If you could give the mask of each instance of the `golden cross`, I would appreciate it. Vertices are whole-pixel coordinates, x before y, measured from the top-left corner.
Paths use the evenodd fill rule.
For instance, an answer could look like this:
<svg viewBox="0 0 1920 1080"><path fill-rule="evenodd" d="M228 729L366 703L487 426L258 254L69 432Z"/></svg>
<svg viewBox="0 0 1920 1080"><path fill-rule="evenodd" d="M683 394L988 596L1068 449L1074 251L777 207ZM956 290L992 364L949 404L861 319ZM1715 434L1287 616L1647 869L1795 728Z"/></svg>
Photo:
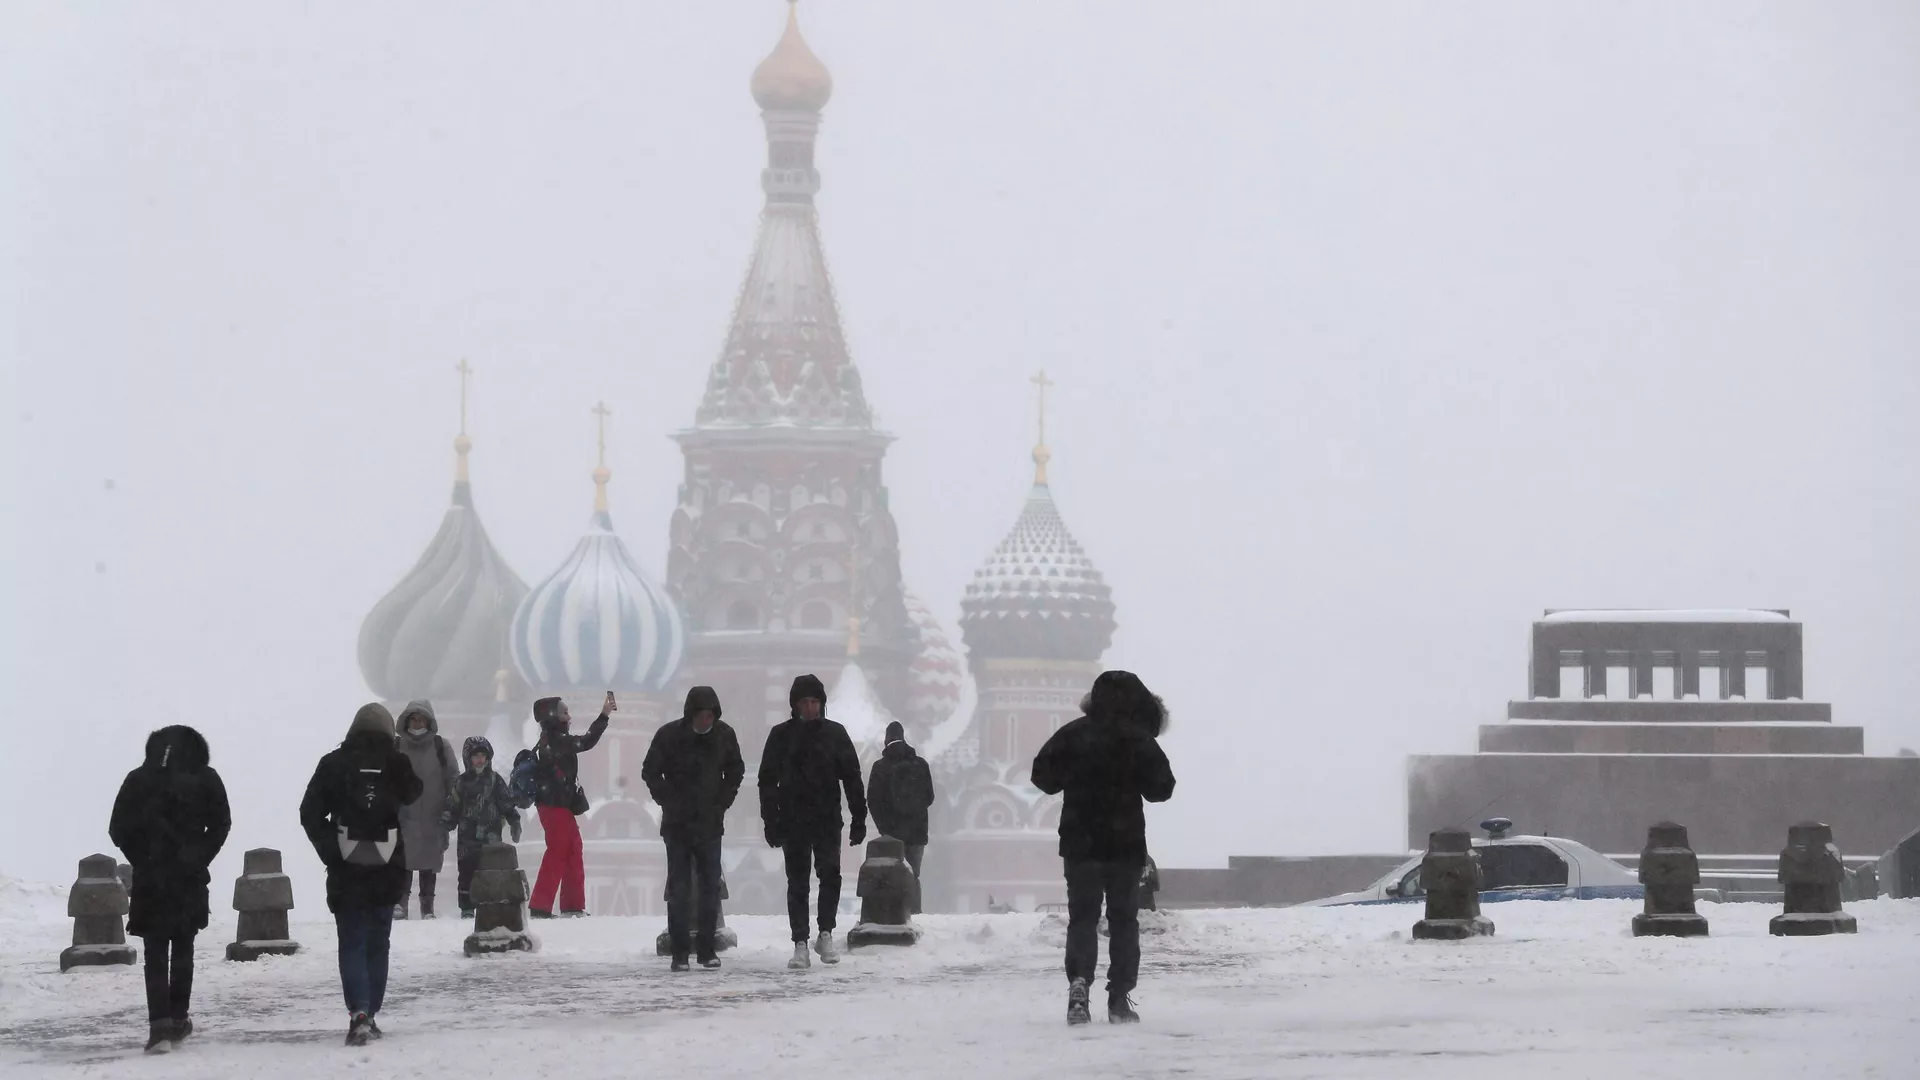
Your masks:
<svg viewBox="0 0 1920 1080"><path fill-rule="evenodd" d="M468 383L473 370L464 358L454 368L460 377L461 394L460 399L460 434L466 434Z"/></svg>
<svg viewBox="0 0 1920 1080"><path fill-rule="evenodd" d="M1047 376L1043 368L1029 380L1038 388L1038 445L1044 446L1046 441L1045 435L1046 395L1047 389L1055 384Z"/></svg>
<svg viewBox="0 0 1920 1080"><path fill-rule="evenodd" d="M602 402L598 402L592 411L598 420L598 465L603 468L605 464L605 442L606 418L612 414Z"/></svg>

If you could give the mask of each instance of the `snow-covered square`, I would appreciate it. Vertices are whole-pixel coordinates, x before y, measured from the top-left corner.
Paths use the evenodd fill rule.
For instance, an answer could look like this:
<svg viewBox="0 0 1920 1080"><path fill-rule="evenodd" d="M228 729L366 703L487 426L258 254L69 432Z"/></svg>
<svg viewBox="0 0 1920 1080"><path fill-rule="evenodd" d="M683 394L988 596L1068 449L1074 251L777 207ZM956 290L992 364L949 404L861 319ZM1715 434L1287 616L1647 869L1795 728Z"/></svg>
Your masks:
<svg viewBox="0 0 1920 1080"><path fill-rule="evenodd" d="M58 974L56 960L68 933L60 888L8 885L0 915L0 1069L10 1078L405 1076L417 1080L543 1077L920 1075L940 1077L1187 1076L1221 1077L1914 1077L1920 1054L1920 902L1881 899L1851 906L1862 926L1858 936L1788 940L1767 936L1768 905L1702 904L1713 929L1707 940L1632 939L1630 901L1522 902L1488 905L1499 931L1494 938L1450 945L1409 941L1415 906L1178 911L1148 916L1138 1027L1065 1027L1061 915L927 916L918 947L850 952L839 965L789 973L783 919L734 917L742 942L721 971L671 974L652 948L659 919L599 917L539 923L540 952L468 960L461 951L467 924L451 919L397 923L383 1041L347 1049L330 922L296 922L302 953L243 965L219 958L233 921L218 917L196 946L195 1035L170 1056L143 1056L144 1002L138 966Z"/></svg>

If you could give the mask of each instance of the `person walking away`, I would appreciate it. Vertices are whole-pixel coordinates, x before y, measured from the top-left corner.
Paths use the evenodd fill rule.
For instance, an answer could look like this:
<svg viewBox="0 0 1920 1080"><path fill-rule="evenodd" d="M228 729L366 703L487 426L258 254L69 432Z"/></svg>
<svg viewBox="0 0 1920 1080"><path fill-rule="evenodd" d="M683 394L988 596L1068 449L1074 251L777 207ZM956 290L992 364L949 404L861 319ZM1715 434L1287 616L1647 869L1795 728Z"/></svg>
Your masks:
<svg viewBox="0 0 1920 1080"><path fill-rule="evenodd" d="M125 777L112 808L108 834L133 868L127 933L144 938L144 968L150 1030L147 1052L168 1052L193 1031L189 1013L193 973L193 938L209 921L209 866L223 846L231 827L229 803L221 778L210 766L207 741L192 727L175 725L153 731L146 740L144 762Z"/></svg>
<svg viewBox="0 0 1920 1080"><path fill-rule="evenodd" d="M407 889L395 911L395 919L407 919L415 874L419 880L419 914L424 919L434 919L437 876L443 870L448 837L441 827L441 815L450 791L461 771L448 741L440 735L432 703L423 699L409 702L398 717L400 750L406 754L423 787L420 798L400 810L401 828L406 841Z"/></svg>
<svg viewBox="0 0 1920 1080"><path fill-rule="evenodd" d="M867 812L857 753L844 726L824 717L826 691L818 678L808 673L795 679L790 691L791 718L771 728L759 765L758 782L765 837L770 846L783 850L788 886L788 906L794 953L788 968L809 967L808 940L809 869L819 877L818 915L819 933L814 946L824 963L835 964L839 959L833 938L841 889L840 840L842 789L851 821L849 843L856 848L864 842Z"/></svg>
<svg viewBox="0 0 1920 1080"><path fill-rule="evenodd" d="M1108 1008L1110 1023L1138 1022L1130 996L1137 983L1140 953L1137 904L1146 855L1144 803L1169 800L1176 784L1169 762L1156 741L1165 725L1165 705L1130 671L1106 671L1098 677L1082 707L1084 714L1050 736L1033 761L1030 780L1042 793L1065 793L1058 832L1065 868L1069 915L1066 955L1070 1025L1090 1022L1089 986L1098 964L1098 927L1104 898L1109 928Z"/></svg>
<svg viewBox="0 0 1920 1080"><path fill-rule="evenodd" d="M721 849L725 815L736 799L746 771L734 730L722 721L720 699L710 686L695 686L688 692L682 718L665 723L656 731L642 766L642 780L662 812L660 832L667 854L668 931L671 948L671 971L688 971L690 946L697 946L697 958L703 969L719 968L716 943L720 904ZM698 896L697 935L690 932L692 892Z"/></svg>
<svg viewBox="0 0 1920 1080"><path fill-rule="evenodd" d="M544 831L545 848L529 908L532 918L551 918L557 892L562 916L586 916L583 851L577 816L588 812L588 801L578 782L578 755L595 747L609 724L609 715L617 709L614 694L608 691L602 709L584 737L570 734L571 715L564 701L556 696L536 700L533 711L542 731L535 749L538 780L536 795L537 812Z"/></svg>
<svg viewBox="0 0 1920 1080"><path fill-rule="evenodd" d="M327 904L336 921L341 983L349 1020L347 1046L363 1046L381 1034L377 1021L387 984L392 921L406 887L405 839L399 809L419 799L423 788L408 756L397 749L393 717L383 705L372 703L360 707L341 745L320 758L300 805L301 825L326 869Z"/></svg>
<svg viewBox="0 0 1920 1080"><path fill-rule="evenodd" d="M912 908L914 915L921 912L919 881L925 848L928 841L928 811L936 798L929 766L904 739L904 726L895 720L886 727L882 755L872 764L867 785L867 802L874 825L879 834L901 840L915 879L915 892Z"/></svg>
<svg viewBox="0 0 1920 1080"><path fill-rule="evenodd" d="M473 918L475 911L470 889L483 847L500 842L508 833L516 844L520 841L522 829L519 809L507 779L492 769L494 750L489 740L476 735L465 740L461 749L466 768L448 789L439 824L443 833L456 833L457 900L462 918Z"/></svg>

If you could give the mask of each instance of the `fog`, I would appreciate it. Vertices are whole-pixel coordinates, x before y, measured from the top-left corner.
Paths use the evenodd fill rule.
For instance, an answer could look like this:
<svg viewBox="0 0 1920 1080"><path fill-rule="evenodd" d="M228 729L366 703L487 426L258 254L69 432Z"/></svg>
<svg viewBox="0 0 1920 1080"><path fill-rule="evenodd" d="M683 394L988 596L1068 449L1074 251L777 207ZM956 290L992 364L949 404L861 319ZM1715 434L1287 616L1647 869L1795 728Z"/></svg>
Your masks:
<svg viewBox="0 0 1920 1080"><path fill-rule="evenodd" d="M836 83L819 138L822 227L854 356L893 445L886 464L907 582L954 632L964 583L1015 520L1031 476L1034 370L1048 370L1052 488L1068 523L1112 585L1121 625L1105 663L1138 671L1169 703L1176 798L1148 815L1162 866L1220 865L1227 855L1394 850L1405 844L1404 756L1461 751L1525 689L1527 624L1548 606L1788 607L1806 623L1807 692L1865 731L1870 754L1920 744L1911 663L1920 622L1915 464L1920 445L1920 7L1906 3L1343 4L805 0L801 22ZM280 846L306 889L319 873L295 821L300 786L370 693L355 664L359 620L411 565L439 524L452 476L460 358L474 366L468 424L476 502L496 545L523 579L538 581L572 548L591 507L595 401L606 401L613 519L631 549L659 576L682 462L667 433L690 424L752 247L766 143L746 82L785 18L778 0L719 3L6 5L0 12L0 498L5 508L0 874L62 882L105 838L111 797L152 727L187 721L208 734L237 818L215 891L248 846Z"/></svg>

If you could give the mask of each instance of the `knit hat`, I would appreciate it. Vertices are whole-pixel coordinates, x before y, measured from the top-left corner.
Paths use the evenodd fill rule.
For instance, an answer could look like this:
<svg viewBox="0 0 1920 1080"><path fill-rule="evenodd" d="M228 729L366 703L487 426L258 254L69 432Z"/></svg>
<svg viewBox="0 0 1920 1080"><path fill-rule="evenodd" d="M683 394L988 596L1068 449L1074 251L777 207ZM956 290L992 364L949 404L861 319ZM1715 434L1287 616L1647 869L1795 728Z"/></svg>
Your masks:
<svg viewBox="0 0 1920 1080"><path fill-rule="evenodd" d="M890 745L897 742L904 742L904 727L899 721L891 721L885 728L884 745Z"/></svg>
<svg viewBox="0 0 1920 1080"><path fill-rule="evenodd" d="M534 702L533 711L536 721L544 727L551 726L557 722L557 716L561 702L561 697L554 696L541 698Z"/></svg>

